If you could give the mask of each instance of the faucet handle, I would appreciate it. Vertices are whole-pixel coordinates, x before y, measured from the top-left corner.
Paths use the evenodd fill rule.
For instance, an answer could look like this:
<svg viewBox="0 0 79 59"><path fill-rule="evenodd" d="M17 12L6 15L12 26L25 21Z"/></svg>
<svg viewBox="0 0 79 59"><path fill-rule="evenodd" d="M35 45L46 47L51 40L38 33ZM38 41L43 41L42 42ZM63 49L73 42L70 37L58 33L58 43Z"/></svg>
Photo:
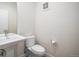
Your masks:
<svg viewBox="0 0 79 59"><path fill-rule="evenodd" d="M7 34L8 32L8 30L4 30L4 33Z"/></svg>

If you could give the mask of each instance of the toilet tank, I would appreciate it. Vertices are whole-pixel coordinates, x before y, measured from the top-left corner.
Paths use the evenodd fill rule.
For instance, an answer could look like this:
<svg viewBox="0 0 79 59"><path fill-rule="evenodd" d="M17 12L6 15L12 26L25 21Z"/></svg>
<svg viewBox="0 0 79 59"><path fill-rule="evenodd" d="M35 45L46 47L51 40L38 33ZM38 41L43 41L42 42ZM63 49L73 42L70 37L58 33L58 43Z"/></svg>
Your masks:
<svg viewBox="0 0 79 59"><path fill-rule="evenodd" d="M28 36L26 39L26 47L33 47L31 46L35 45L35 36L33 34L32 36Z"/></svg>

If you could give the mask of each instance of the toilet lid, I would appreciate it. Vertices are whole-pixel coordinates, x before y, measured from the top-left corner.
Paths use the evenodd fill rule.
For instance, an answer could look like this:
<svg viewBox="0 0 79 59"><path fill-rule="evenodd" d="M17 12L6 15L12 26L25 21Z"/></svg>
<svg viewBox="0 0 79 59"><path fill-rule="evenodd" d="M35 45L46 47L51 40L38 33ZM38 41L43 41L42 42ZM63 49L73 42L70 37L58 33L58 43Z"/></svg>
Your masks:
<svg viewBox="0 0 79 59"><path fill-rule="evenodd" d="M32 45L32 50L39 52L45 52L45 50L42 46L38 45L34 45L33 47Z"/></svg>

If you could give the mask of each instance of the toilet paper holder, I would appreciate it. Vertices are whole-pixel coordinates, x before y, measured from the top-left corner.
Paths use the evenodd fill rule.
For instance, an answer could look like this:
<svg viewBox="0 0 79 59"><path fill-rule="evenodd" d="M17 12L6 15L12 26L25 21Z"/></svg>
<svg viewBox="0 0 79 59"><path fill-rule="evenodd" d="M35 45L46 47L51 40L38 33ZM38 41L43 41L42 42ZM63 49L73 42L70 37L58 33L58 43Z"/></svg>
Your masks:
<svg viewBox="0 0 79 59"><path fill-rule="evenodd" d="M51 43L53 47L57 47L57 41L55 40L51 40Z"/></svg>

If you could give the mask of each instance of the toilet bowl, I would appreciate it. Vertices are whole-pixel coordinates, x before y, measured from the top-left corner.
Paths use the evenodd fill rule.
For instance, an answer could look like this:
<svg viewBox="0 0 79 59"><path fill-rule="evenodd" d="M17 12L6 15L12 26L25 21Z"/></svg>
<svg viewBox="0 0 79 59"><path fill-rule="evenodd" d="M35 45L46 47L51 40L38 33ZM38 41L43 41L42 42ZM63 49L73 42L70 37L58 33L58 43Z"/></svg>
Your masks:
<svg viewBox="0 0 79 59"><path fill-rule="evenodd" d="M35 36L33 35L31 36L29 36L26 40L26 45L27 49L28 49L34 54L40 56L44 56L45 52L45 48L44 47L40 45L35 43Z"/></svg>
<svg viewBox="0 0 79 59"><path fill-rule="evenodd" d="M45 50L44 47L43 47L40 45L37 44L33 46L29 48L28 48L31 52L39 56L43 56L45 54Z"/></svg>

